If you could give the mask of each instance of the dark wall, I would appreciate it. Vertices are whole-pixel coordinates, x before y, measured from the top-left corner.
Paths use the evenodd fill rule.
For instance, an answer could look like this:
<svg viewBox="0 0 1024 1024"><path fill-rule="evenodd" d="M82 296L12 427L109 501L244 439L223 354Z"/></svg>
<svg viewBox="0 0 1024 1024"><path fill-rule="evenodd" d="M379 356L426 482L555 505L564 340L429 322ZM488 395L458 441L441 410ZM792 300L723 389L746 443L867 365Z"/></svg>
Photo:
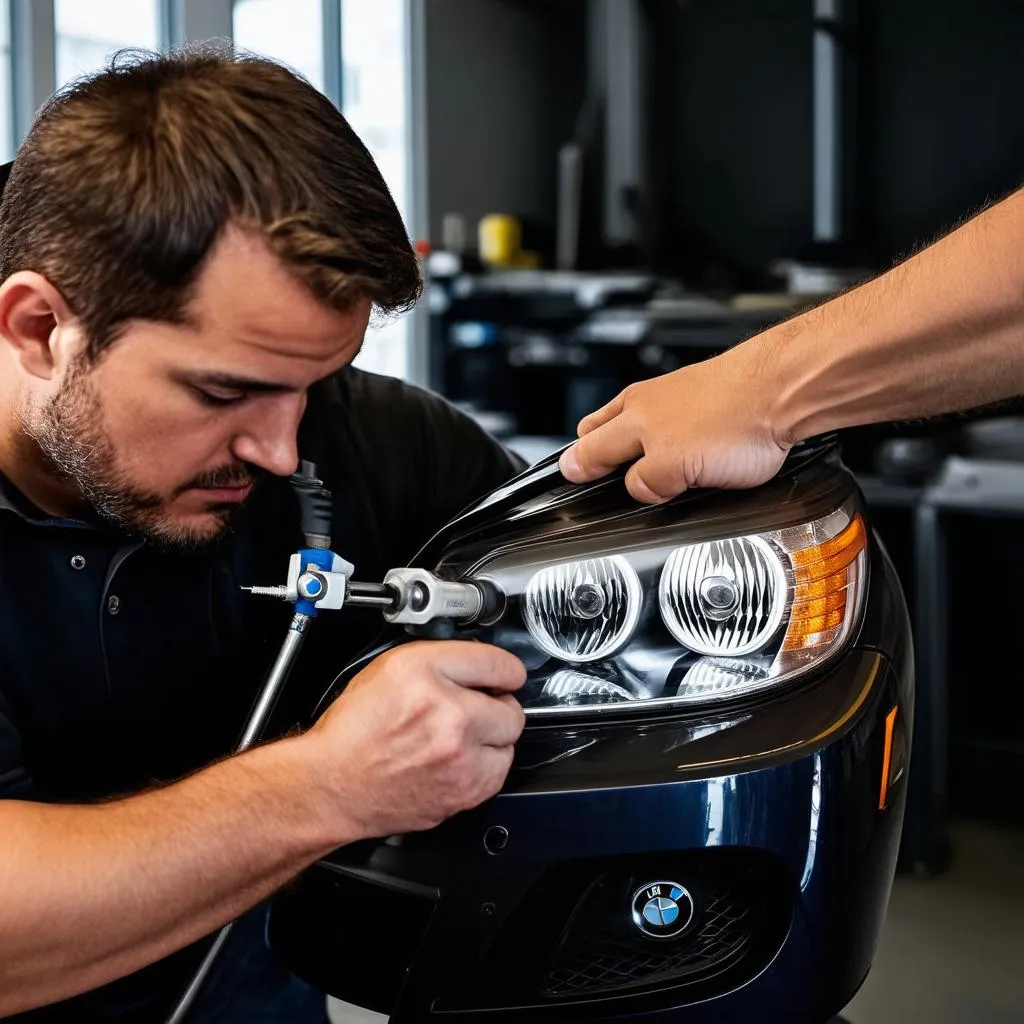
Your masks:
<svg viewBox="0 0 1024 1024"><path fill-rule="evenodd" d="M805 255L812 239L812 0L644 0L650 31L651 160L660 265L700 284L745 287L766 283L765 267L777 257ZM847 238L871 265L885 267L991 200L1024 183L1024 3L1009 0L844 0L855 17L849 43L857 72L850 80L851 124ZM497 209L554 226L557 148L571 136L586 86L586 0L427 0L425 6L428 200L431 236L437 239L445 211L463 212L472 240L478 218Z"/></svg>
<svg viewBox="0 0 1024 1024"><path fill-rule="evenodd" d="M804 242L811 233L811 0L657 0L649 5L653 60L652 150L658 191L667 227L661 240L662 259L686 272L702 274L709 260L733 269L754 270Z"/></svg>
<svg viewBox="0 0 1024 1024"><path fill-rule="evenodd" d="M1000 0L874 0L861 3L864 26L863 90L866 132L862 163L868 197L866 226L884 259L895 259L976 209L1024 183L1024 3Z"/></svg>
<svg viewBox="0 0 1024 1024"><path fill-rule="evenodd" d="M478 219L488 212L504 212L552 225L555 217L558 148L571 138L585 86L585 0L426 0L425 9L427 114L427 178L430 237L439 240L441 220L446 212L462 212L473 245Z"/></svg>
<svg viewBox="0 0 1024 1024"><path fill-rule="evenodd" d="M665 222L660 250L664 263L699 279L748 285L774 257L803 254L812 237L812 0L650 0L647 9L652 22L654 162ZM857 71L853 81L855 146L850 154L855 192L846 199L852 213L847 236L876 266L885 267L978 208L1024 183L1024 3L992 0L846 0L856 13L851 40Z"/></svg>

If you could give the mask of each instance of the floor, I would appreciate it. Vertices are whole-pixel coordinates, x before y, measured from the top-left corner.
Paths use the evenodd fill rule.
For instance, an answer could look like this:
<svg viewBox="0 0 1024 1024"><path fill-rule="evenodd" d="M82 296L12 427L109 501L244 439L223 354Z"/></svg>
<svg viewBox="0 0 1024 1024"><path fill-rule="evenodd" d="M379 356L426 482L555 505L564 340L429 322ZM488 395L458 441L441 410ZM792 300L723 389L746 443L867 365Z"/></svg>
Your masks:
<svg viewBox="0 0 1024 1024"><path fill-rule="evenodd" d="M1024 830L1009 830L978 823L958 822L952 827L953 863L949 872L933 878L897 877L878 956L864 987L843 1014L851 1024L1024 1024ZM386 1017L332 1001L330 1013L333 1024L384 1024Z"/></svg>
<svg viewBox="0 0 1024 1024"><path fill-rule="evenodd" d="M844 1015L853 1024L1020 1024L1024 1021L1024 830L1009 830L961 822L952 829L954 863L948 873L932 878L897 877L881 944L872 972Z"/></svg>

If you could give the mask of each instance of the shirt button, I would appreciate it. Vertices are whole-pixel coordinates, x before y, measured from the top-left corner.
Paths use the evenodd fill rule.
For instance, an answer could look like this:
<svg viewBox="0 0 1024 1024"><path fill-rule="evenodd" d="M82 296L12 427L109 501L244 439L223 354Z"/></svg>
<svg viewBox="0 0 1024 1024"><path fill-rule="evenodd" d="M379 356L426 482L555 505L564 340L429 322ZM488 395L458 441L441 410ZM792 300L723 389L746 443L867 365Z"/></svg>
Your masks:
<svg viewBox="0 0 1024 1024"><path fill-rule="evenodd" d="M74 554L70 560L70 567L75 570L80 570L84 569L86 565L86 561L83 555L79 554Z"/></svg>
<svg viewBox="0 0 1024 1024"><path fill-rule="evenodd" d="M118 614L120 607L120 598L116 595L112 595L108 598L107 607L109 614L114 615Z"/></svg>

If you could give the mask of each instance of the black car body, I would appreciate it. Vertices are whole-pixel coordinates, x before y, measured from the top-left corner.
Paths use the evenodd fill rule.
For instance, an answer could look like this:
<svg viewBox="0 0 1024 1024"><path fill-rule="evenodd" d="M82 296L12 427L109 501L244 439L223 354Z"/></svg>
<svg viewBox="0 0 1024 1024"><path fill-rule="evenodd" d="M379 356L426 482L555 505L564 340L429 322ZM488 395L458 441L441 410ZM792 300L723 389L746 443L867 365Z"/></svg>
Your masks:
<svg viewBox="0 0 1024 1024"><path fill-rule="evenodd" d="M432 831L346 846L310 869L275 899L269 933L273 945L296 973L339 998L390 1014L395 1021L779 1021L821 1024L846 1005L869 971L887 906L900 838L913 712L911 632L899 583L833 439L824 438L795 448L777 478L751 491L692 491L660 507L639 506L628 497L620 475L581 488L564 483L552 457L471 508L433 539L415 562L449 579L482 579L504 596L490 623L455 631L503 645L523 657L530 675L521 697L529 717L507 783L498 797ZM340 677L323 698L328 701L378 648Z"/></svg>

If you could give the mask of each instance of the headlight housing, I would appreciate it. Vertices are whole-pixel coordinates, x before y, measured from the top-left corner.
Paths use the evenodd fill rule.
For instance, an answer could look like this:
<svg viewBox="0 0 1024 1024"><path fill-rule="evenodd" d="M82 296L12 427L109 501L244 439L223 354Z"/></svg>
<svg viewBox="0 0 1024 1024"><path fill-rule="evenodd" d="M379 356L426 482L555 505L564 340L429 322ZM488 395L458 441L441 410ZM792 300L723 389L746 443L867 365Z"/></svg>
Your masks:
<svg viewBox="0 0 1024 1024"><path fill-rule="evenodd" d="M567 544L535 545L498 551L475 564L462 578L484 581L505 595L504 615L477 636L517 653L527 665L529 677L519 696L529 716L598 711L701 705L751 695L798 678L837 654L860 620L867 574L867 530L857 496L849 493L841 504L796 524L762 530L734 529L725 515L716 531L711 517L695 528L684 521L604 539L599 534Z"/></svg>

